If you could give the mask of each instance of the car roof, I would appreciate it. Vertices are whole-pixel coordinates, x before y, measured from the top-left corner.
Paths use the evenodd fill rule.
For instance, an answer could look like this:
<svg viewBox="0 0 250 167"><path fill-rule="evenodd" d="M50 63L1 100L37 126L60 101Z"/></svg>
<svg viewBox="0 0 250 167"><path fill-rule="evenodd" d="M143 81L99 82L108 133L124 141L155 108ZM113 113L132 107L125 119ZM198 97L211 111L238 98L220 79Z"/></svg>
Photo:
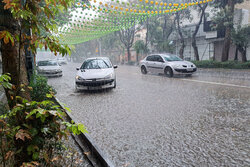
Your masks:
<svg viewBox="0 0 250 167"><path fill-rule="evenodd" d="M43 60L36 61L39 62L52 61L57 61L55 60L50 59L47 59Z"/></svg>
<svg viewBox="0 0 250 167"><path fill-rule="evenodd" d="M153 54L148 55L150 56L157 55L161 56L165 57L163 56L168 56L172 55L177 56L177 55L170 53L157 53Z"/></svg>
<svg viewBox="0 0 250 167"><path fill-rule="evenodd" d="M92 58L88 58L85 60L98 59L108 59L109 61L109 58L107 57L90 57Z"/></svg>

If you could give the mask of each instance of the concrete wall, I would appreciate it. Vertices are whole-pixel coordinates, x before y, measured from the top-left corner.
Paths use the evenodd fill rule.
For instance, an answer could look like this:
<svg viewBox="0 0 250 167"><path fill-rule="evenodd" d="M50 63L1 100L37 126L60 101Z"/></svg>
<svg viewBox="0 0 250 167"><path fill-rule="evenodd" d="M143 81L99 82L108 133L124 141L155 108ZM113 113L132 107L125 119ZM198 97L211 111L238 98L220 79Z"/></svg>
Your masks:
<svg viewBox="0 0 250 167"><path fill-rule="evenodd" d="M201 37L198 37L197 39L197 43L198 49L200 60L208 60L213 58L214 54L214 46L213 42L206 40L205 41L205 36ZM186 46L184 50L184 59L189 60L195 60L193 46L192 48L191 40L192 39L188 38L184 40L186 41L185 42ZM174 54L180 55L179 54L179 50L181 46L181 44L179 40L175 46L175 49Z"/></svg>
<svg viewBox="0 0 250 167"><path fill-rule="evenodd" d="M235 6L237 7L235 8L240 9L246 9L250 11L250 1L244 0L244 2ZM250 24L250 18L249 16L248 21Z"/></svg>

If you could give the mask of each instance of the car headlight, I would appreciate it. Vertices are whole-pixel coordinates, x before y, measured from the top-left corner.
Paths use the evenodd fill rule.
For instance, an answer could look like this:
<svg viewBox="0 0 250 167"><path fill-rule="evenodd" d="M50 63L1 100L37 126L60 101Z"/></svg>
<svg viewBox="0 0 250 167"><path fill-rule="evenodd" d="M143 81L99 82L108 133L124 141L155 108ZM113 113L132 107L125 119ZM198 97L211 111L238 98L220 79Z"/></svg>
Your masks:
<svg viewBox="0 0 250 167"><path fill-rule="evenodd" d="M76 78L76 80L84 80L84 79L77 75Z"/></svg>
<svg viewBox="0 0 250 167"><path fill-rule="evenodd" d="M107 79L111 79L113 77L113 73L112 73L108 75L104 78Z"/></svg>

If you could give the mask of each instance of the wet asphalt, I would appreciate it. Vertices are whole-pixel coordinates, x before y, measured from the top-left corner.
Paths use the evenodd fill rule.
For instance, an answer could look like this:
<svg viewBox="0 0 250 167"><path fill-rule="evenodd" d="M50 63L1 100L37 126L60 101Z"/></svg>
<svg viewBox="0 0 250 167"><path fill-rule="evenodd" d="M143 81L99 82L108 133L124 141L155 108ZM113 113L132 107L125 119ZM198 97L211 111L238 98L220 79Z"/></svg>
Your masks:
<svg viewBox="0 0 250 167"><path fill-rule="evenodd" d="M49 78L49 82L57 91L57 98L71 108L72 112L71 115L75 121L83 123L87 128L91 137L109 158L118 167L151 167L184 166L209 166L213 167L230 166L250 166L250 70L223 70L201 69L191 77L180 77L170 78L160 75L142 75L138 67L130 66L120 66L116 69L117 81L117 88L112 90L85 92L76 92L74 89L74 79L76 72L75 68L81 65L73 62L63 66L63 77L57 78Z"/></svg>

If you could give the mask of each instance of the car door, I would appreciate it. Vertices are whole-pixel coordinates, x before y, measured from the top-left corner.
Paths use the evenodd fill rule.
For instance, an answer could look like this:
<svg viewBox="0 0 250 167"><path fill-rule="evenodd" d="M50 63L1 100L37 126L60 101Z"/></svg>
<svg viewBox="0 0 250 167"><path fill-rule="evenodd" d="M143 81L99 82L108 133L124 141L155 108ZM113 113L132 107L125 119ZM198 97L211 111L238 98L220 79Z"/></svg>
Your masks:
<svg viewBox="0 0 250 167"><path fill-rule="evenodd" d="M155 55L155 59L154 57L155 61L154 66L156 74L157 73L163 73L164 69L163 70L164 66L164 62L163 58L159 55Z"/></svg>
<svg viewBox="0 0 250 167"><path fill-rule="evenodd" d="M153 60L153 56L151 55L146 58L146 63L147 69L149 72L153 72L154 71L153 64L154 63Z"/></svg>

